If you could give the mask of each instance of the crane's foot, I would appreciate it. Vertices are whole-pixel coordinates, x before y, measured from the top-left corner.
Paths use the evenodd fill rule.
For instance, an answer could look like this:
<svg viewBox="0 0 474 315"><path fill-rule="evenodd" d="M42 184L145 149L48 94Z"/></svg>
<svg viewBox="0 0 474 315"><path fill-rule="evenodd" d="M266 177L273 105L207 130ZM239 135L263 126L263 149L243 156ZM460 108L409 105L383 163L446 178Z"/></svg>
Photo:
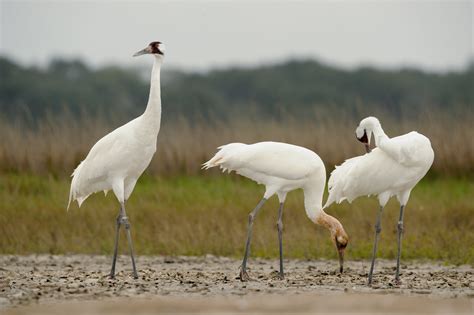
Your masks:
<svg viewBox="0 0 474 315"><path fill-rule="evenodd" d="M402 282L399 277L396 277L394 281L395 284L397 285L401 285L402 283Z"/></svg>
<svg viewBox="0 0 474 315"><path fill-rule="evenodd" d="M284 273L280 271L276 271L276 270L271 272L271 278L273 279L280 280L284 280Z"/></svg>
<svg viewBox="0 0 474 315"><path fill-rule="evenodd" d="M133 276L133 277L135 280L138 279L138 275L136 271L134 271Z"/></svg>
<svg viewBox="0 0 474 315"><path fill-rule="evenodd" d="M276 276L277 279L280 280L284 280L284 273L282 272L278 272L278 274Z"/></svg>
<svg viewBox="0 0 474 315"><path fill-rule="evenodd" d="M369 287L371 286L373 281L372 282L372 277L370 274L368 278L368 283L367 283Z"/></svg>
<svg viewBox="0 0 474 315"><path fill-rule="evenodd" d="M239 275L239 279L243 282L249 281L250 279L250 278L246 270L242 269L241 270Z"/></svg>

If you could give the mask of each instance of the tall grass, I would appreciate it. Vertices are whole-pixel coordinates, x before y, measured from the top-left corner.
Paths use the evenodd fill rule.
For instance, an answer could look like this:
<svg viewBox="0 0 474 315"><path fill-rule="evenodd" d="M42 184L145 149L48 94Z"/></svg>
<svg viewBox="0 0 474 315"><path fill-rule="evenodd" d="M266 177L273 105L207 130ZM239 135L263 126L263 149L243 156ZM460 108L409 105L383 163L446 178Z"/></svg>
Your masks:
<svg viewBox="0 0 474 315"><path fill-rule="evenodd" d="M281 114L279 119L267 119L251 114L247 116L242 114L226 120L180 119L168 121L165 114L158 142L158 150L147 172L154 175L199 174L201 164L215 152L217 146L231 142L239 142L250 143L267 140L287 142L308 147L319 154L329 170L346 158L362 154L364 150L354 137L354 131L362 115L336 113L335 112L319 112L301 119L288 114ZM85 117L81 119L65 114L58 117L52 115L36 124L36 128L30 128L20 122L1 120L0 127L0 172L6 173L15 172L19 173L69 175L98 139L131 118ZM464 175L471 176L474 172L474 129L472 125L474 118L473 110L459 115L427 112L416 117L396 119L382 113L377 113L388 136L394 136L414 130L421 132L430 138L435 152L435 158L432 173L444 175Z"/></svg>

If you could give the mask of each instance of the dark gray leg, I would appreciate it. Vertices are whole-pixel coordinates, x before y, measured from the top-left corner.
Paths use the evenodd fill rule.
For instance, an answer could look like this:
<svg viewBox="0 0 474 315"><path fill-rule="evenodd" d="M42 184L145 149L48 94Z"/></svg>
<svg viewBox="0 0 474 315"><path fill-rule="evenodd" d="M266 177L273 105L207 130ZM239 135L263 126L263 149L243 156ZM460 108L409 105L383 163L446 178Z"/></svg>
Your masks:
<svg viewBox="0 0 474 315"><path fill-rule="evenodd" d="M133 275L136 280L138 278L138 274L137 274L134 256L132 240L130 230L131 225L130 224L127 216L125 211L125 207L123 203L122 206L122 223L124 224L126 231L128 241L132 264L133 270Z"/></svg>
<svg viewBox="0 0 474 315"><path fill-rule="evenodd" d="M383 207L381 206L378 214L376 223L375 228L375 239L373 249L373 253L372 258L371 265L368 278L368 284L370 285L372 282L372 277L375 263L375 259L378 245L379 235L381 231L381 220L383 209Z"/></svg>
<svg viewBox="0 0 474 315"><path fill-rule="evenodd" d="M254 220L261 207L262 207L266 200L267 199L263 198L249 215L248 224L248 231L246 244L244 257L243 260L241 267L240 275L240 279L241 281L245 281L249 280L249 277L246 271L246 265L248 257L251 239L252 233L252 228Z"/></svg>
<svg viewBox="0 0 474 315"><path fill-rule="evenodd" d="M279 275L280 279L284 279L283 262L283 257L282 238L282 232L283 224L282 219L283 207L283 203L280 203L279 210L279 215L277 223L278 234L279 242L280 263L280 271Z"/></svg>
<svg viewBox="0 0 474 315"><path fill-rule="evenodd" d="M115 237L115 242L113 258L111 271L110 274L110 278L112 278L112 280L115 276L115 269L117 256L118 250L119 233L121 225L121 217L122 219L121 208L119 211L119 215L117 216L116 223L116 227L115 232L116 230Z"/></svg>
<svg viewBox="0 0 474 315"><path fill-rule="evenodd" d="M402 205L401 205L400 209L400 213L399 220L397 225L398 235L398 246L397 259L396 274L395 279L398 283L400 281L399 278L400 261L401 255L401 240L403 231L403 227L404 207L406 206Z"/></svg>

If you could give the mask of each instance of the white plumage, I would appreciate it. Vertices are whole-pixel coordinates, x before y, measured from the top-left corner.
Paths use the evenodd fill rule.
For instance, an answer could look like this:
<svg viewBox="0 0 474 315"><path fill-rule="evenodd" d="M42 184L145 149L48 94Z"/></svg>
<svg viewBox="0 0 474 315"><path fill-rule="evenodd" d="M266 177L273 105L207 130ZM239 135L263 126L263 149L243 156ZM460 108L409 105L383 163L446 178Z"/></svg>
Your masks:
<svg viewBox="0 0 474 315"><path fill-rule="evenodd" d="M119 202L123 202L127 200L132 192L137 180L149 164L156 150L156 145L157 137L159 130L160 110L158 107L154 115L155 121L146 119L147 117L143 115L116 129L99 140L92 148L87 156L73 172L68 209L71 201L77 200L79 207L89 195L95 192L113 190Z"/></svg>
<svg viewBox="0 0 474 315"><path fill-rule="evenodd" d="M265 198L269 198L276 193L283 197L280 201L284 201L284 196L290 191L298 188L302 188L305 184L311 184L317 191L322 187L324 190L326 173L324 165L319 156L311 150L298 146L284 143L274 142L261 142L253 144L233 143L221 146L215 156L210 160L204 164L204 168L208 168L218 166L224 171L235 171L239 174L266 186L267 190L265 194Z"/></svg>
<svg viewBox="0 0 474 315"><path fill-rule="evenodd" d="M121 225L125 226L127 234L132 261L134 277L138 278L136 270L130 233L130 224L125 209L125 203L130 196L138 179L149 164L156 150L157 138L160 129L161 113L160 71L163 58L163 48L160 42L152 42L144 49L134 55L152 54L155 58L151 76L150 93L145 113L111 132L99 140L92 148L86 157L73 172L68 205L68 210L72 201L77 200L79 207L92 193L112 190L120 203L120 211L117 217L114 256L110 276L114 278L119 232Z"/></svg>
<svg viewBox="0 0 474 315"><path fill-rule="evenodd" d="M429 138L417 132L412 132L390 139L384 132L378 120L374 117L368 117L361 121L356 131L357 138L368 147L370 143L371 135L374 135L376 147L369 153L349 159L335 169L331 174L328 184L329 196L324 208L328 208L333 202L339 203L345 200L351 202L359 196L378 195L381 211L391 197L396 196L401 206L400 219L398 225L400 239L403 226L403 209L408 201L412 189L425 175L433 163L434 155ZM377 231L376 240L380 231L380 212L376 227ZM396 279L399 280L399 259L398 257ZM370 283L373 268L373 264L368 278ZM376 249L376 243L374 249L374 256Z"/></svg>
<svg viewBox="0 0 474 315"><path fill-rule="evenodd" d="M289 144L276 142L262 142L253 144L233 143L221 146L213 158L203 164L203 168L219 167L224 171L235 171L239 174L266 186L266 190L263 199L251 214L249 224L249 234L241 272L241 280L246 280L248 276L245 271L252 224L254 217L264 202L277 193L280 203L279 236L281 241L281 215L282 207L288 192L302 187L304 193L306 214L312 222L325 226L331 233L331 237L338 249L342 272L342 262L343 252L348 242L348 238L340 222L333 217L326 214L322 209L322 201L326 178L326 172L324 164L318 155L309 149ZM280 276L283 277L282 253L280 240Z"/></svg>
<svg viewBox="0 0 474 315"><path fill-rule="evenodd" d="M335 202L339 203L347 199L350 203L359 196L372 195L379 195L385 205L385 200L395 195L403 200L405 196L428 171L433 161L434 155L429 139L423 135L416 132L411 132L404 135L381 141L377 147L367 154L349 159L335 169L331 174L328 184L329 196L324 208Z"/></svg>

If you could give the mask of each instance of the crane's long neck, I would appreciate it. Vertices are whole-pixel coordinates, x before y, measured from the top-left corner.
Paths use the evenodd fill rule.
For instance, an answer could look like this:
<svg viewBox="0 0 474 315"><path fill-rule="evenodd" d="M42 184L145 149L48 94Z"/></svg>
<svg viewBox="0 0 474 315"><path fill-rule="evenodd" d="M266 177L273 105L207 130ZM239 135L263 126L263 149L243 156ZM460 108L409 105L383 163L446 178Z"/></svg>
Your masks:
<svg viewBox="0 0 474 315"><path fill-rule="evenodd" d="M342 224L335 218L325 213L322 208L322 204L323 194L325 186L325 176L322 179L322 184L318 182L318 185L313 185L304 189L304 201L306 213L309 219L314 223L322 226L326 228L333 234L339 229L343 229Z"/></svg>
<svg viewBox="0 0 474 315"><path fill-rule="evenodd" d="M143 115L148 124L152 125L154 129L158 132L160 127L161 119L161 97L160 76L162 61L162 56L156 55L155 57L154 64L152 69L150 87L150 92L148 101L146 109Z"/></svg>
<svg viewBox="0 0 474 315"><path fill-rule="evenodd" d="M385 133L381 126L379 125L373 129L373 133L376 147L377 146L379 146L381 142L382 142L385 140L389 139L389 138Z"/></svg>

